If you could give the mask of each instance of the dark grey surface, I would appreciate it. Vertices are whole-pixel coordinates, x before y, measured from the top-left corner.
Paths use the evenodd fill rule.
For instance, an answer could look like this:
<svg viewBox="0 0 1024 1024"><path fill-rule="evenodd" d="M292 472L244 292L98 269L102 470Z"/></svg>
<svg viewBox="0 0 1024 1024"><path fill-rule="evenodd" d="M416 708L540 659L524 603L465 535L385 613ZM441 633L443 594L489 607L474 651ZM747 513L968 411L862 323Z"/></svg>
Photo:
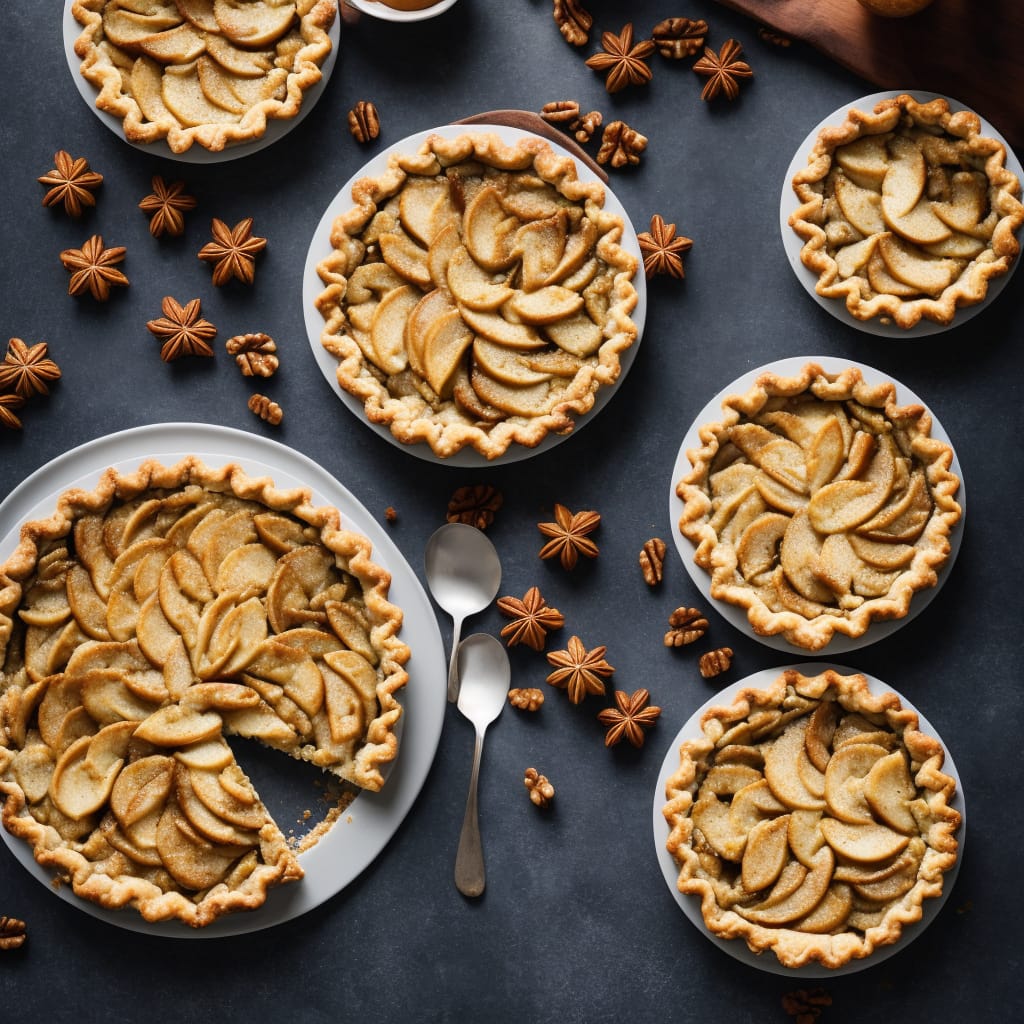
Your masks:
<svg viewBox="0 0 1024 1024"><path fill-rule="evenodd" d="M87 110L65 65L58 3L5 5L4 114L0 122L2 339L46 340L64 375L50 396L25 407L23 433L0 432L0 497L48 460L85 441L139 424L183 420L218 423L275 438L315 459L343 482L378 519L390 504L399 513L390 533L422 581L422 550L456 486L485 480L501 488L506 502L490 532L505 564L501 593L519 596L534 583L567 617L560 644L577 632L588 645L606 644L617 688L648 687L664 713L642 749L604 749L596 699L576 708L543 682L547 663L532 651L513 650L514 684L544 686L548 701L534 718L507 710L487 737L480 793L489 882L483 899L468 902L454 889L452 871L472 752L472 729L449 707L438 754L416 805L385 851L354 883L322 907L274 930L231 939L180 941L141 936L101 923L50 894L0 848L0 912L27 920L31 938L23 950L0 954L0 1020L233 1021L274 1017L306 1021L784 1021L781 994L806 984L826 984L834 999L822 1022L1012 1019L1020 1008L1021 816L1020 592L1022 511L1021 274L993 307L955 330L925 340L881 340L838 323L802 291L784 257L777 220L782 177L796 147L822 116L875 88L802 47L777 48L758 39L755 24L713 3L589 2L597 32L633 19L640 36L669 13L708 18L712 46L739 37L756 74L736 102L705 105L689 63L652 58L652 85L609 97L595 74L557 33L547 0L463 0L447 15L417 27L364 20L343 32L338 65L319 105L284 141L241 161L207 166L178 164L131 149ZM712 395L742 373L775 358L832 354L873 365L913 388L930 405L955 442L969 492L969 522L952 577L925 614L885 641L835 660L881 677L917 704L948 743L962 777L970 824L960 879L937 921L897 956L853 976L813 983L750 969L712 946L682 914L660 875L651 826L656 777L671 740L693 711L726 683L758 670L804 660L748 640L714 613L707 641L735 648L733 670L713 684L700 679L694 648L668 652L661 641L672 608L703 602L671 549L661 590L647 590L636 555L649 536L672 537L667 507L672 468L683 432ZM685 282L652 281L646 330L635 364L608 408L577 437L530 461L472 471L425 463L378 438L335 399L314 362L303 328L300 282L309 238L328 202L368 155L408 134L485 109L539 106L566 97L624 119L651 138L640 168L613 174L612 185L640 231L657 211L694 240ZM214 215L232 223L250 214L269 243L252 288L211 286L209 268L195 258ZM203 300L203 313L219 327L216 359L164 365L145 326L166 294ZM109 245L126 245L129 286L103 305L71 298L57 253L99 232ZM267 428L245 408L250 389L221 348L229 335L259 329L278 339L283 369L266 388L286 409L281 429ZM601 512L600 557L569 574L538 558L538 529L555 502ZM62 147L106 175L97 209L77 223L40 205L42 175ZM185 180L199 201L183 239L152 240L138 205L154 173ZM379 143L361 149L346 132L346 111L363 97L378 103L383 127ZM546 772L558 791L551 814L537 814L521 785L528 764ZM493 609L467 622L466 631L498 631L505 620Z"/></svg>

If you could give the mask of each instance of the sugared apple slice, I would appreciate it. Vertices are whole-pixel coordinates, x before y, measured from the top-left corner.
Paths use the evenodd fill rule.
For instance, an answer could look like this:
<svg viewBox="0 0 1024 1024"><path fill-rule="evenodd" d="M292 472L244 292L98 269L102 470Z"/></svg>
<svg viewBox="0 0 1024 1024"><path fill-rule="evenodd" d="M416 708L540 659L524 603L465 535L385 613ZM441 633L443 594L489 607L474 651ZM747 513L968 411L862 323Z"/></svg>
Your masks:
<svg viewBox="0 0 1024 1024"><path fill-rule="evenodd" d="M136 722L118 722L106 726L93 736L83 736L66 749L55 766L50 786L50 795L58 809L70 819L79 820L95 812L106 803L128 751L128 746L136 727Z"/></svg>
<svg viewBox="0 0 1024 1024"><path fill-rule="evenodd" d="M521 280L523 289L530 291L542 288L552 279L563 258L565 252L568 229L568 214L563 208L555 214L538 221L531 221L519 228L515 235L511 255L520 260Z"/></svg>
<svg viewBox="0 0 1024 1024"><path fill-rule="evenodd" d="M214 0L214 16L221 31L233 42L241 46L256 48L270 46L289 29L295 16L296 10L294 0Z"/></svg>
<svg viewBox="0 0 1024 1024"><path fill-rule="evenodd" d="M767 906L756 904L749 908L735 908L742 916L756 923L772 926L787 924L809 915L825 896L831 882L835 859L833 851L825 845L814 857L813 864L800 886L786 898Z"/></svg>
<svg viewBox="0 0 1024 1024"><path fill-rule="evenodd" d="M221 719L215 712L198 710L186 705L173 704L158 709L139 725L136 731L136 738L163 747L178 747L207 740L219 734L221 729Z"/></svg>
<svg viewBox="0 0 1024 1024"><path fill-rule="evenodd" d="M583 364L582 359L559 348L555 349L520 353L520 359L530 369L539 373L558 377L569 378L575 377Z"/></svg>
<svg viewBox="0 0 1024 1024"><path fill-rule="evenodd" d="M406 183L401 192L399 200L399 217L404 230L424 247L429 247L433 240L436 227L435 212L438 200L448 189L447 182L425 178L414 178Z"/></svg>
<svg viewBox="0 0 1024 1024"><path fill-rule="evenodd" d="M544 331L554 344L564 351L581 359L585 359L597 352L604 340L603 329L583 313L579 313L545 326Z"/></svg>
<svg viewBox="0 0 1024 1024"><path fill-rule="evenodd" d="M885 144L885 135L867 135L839 147L835 151L835 159L837 163L854 183L864 188L880 189L883 180L889 164L889 159Z"/></svg>
<svg viewBox="0 0 1024 1024"><path fill-rule="evenodd" d="M372 646L369 624L364 616L342 601L326 601L325 608L328 623L335 635L347 649L356 653L372 666L377 666L380 657ZM323 654L331 653L337 647L332 647Z"/></svg>
<svg viewBox="0 0 1024 1024"><path fill-rule="evenodd" d="M518 350L531 350L545 348L546 342L531 325L512 321L497 313L484 312L465 306L460 306L459 311L466 325L476 334L500 345Z"/></svg>
<svg viewBox="0 0 1024 1024"><path fill-rule="evenodd" d="M840 856L857 863L873 863L885 860L898 854L907 846L909 838L884 825L876 824L852 824L832 818L824 818L819 826L827 843Z"/></svg>
<svg viewBox="0 0 1024 1024"><path fill-rule="evenodd" d="M738 566L745 579L752 580L761 574L772 570L777 563L778 549L789 523L789 518L781 513L773 512L765 512L754 520L743 532L737 547Z"/></svg>
<svg viewBox="0 0 1024 1024"><path fill-rule="evenodd" d="M146 15L109 5L103 14L103 35L117 47L135 49L141 40L151 37L158 33L171 29L180 24L181 20L177 13Z"/></svg>
<svg viewBox="0 0 1024 1024"><path fill-rule="evenodd" d="M882 195L883 201L894 217L901 217L909 213L917 204L923 194L927 178L926 162L920 148L907 137L896 135L889 140L889 148L893 157L882 181Z"/></svg>
<svg viewBox="0 0 1024 1024"><path fill-rule="evenodd" d="M206 51L209 56L228 72L243 78L260 78L272 69L274 56L273 51L258 51L243 49L235 46L222 35L211 34L206 37Z"/></svg>
<svg viewBox="0 0 1024 1024"><path fill-rule="evenodd" d="M165 67L161 82L161 94L164 105L183 126L193 127L203 124L236 123L239 119L238 115L217 106L210 102L202 91L195 62L184 65L174 65Z"/></svg>
<svg viewBox="0 0 1024 1024"><path fill-rule="evenodd" d="M175 27L136 40L137 47L144 53L162 64L175 65L185 64L198 58L205 50L205 38L189 23L185 22Z"/></svg>
<svg viewBox="0 0 1024 1024"><path fill-rule="evenodd" d="M466 207L463 224L463 241L475 261L486 270L496 272L508 269L514 261L512 253L513 236L520 222L514 217L509 217L502 205L498 191L494 186L489 185L480 189L474 198Z"/></svg>
<svg viewBox="0 0 1024 1024"><path fill-rule="evenodd" d="M167 804L159 819L156 835L156 848L165 869L178 884L195 891L207 889L221 880L241 851L222 852L200 836L187 821L175 802Z"/></svg>
<svg viewBox="0 0 1024 1024"><path fill-rule="evenodd" d="M460 245L454 249L447 262L446 275L446 283L457 303L474 310L492 312L498 309L514 295L514 290L503 280L495 280L494 276L483 270L474 262L466 248Z"/></svg>
<svg viewBox="0 0 1024 1024"><path fill-rule="evenodd" d="M406 323L404 341L410 367L416 373L425 378L426 374L423 358L425 338L428 333L440 319L457 310L450 294L445 288L434 288L421 297L409 313Z"/></svg>
<svg viewBox="0 0 1024 1024"><path fill-rule="evenodd" d="M388 266L404 279L424 289L431 287L431 279L428 264L428 251L402 232L384 232L379 238L381 254Z"/></svg>
<svg viewBox="0 0 1024 1024"><path fill-rule="evenodd" d="M883 747L868 743L850 743L834 753L825 772L825 798L831 816L852 824L869 824L874 820L865 795L865 780L877 761L887 755L888 751Z"/></svg>
<svg viewBox="0 0 1024 1024"><path fill-rule="evenodd" d="M531 370L526 364L521 353L516 350L501 346L480 337L475 337L472 350L474 362L484 372L496 380L506 384L521 387L540 383L549 379L551 374Z"/></svg>
<svg viewBox="0 0 1024 1024"><path fill-rule="evenodd" d="M886 226L883 220L882 209L885 197L870 189L862 188L854 183L843 174L836 174L834 181L835 196L842 214L857 231L866 236L884 231Z"/></svg>
<svg viewBox="0 0 1024 1024"><path fill-rule="evenodd" d="M956 263L950 260L936 259L916 255L900 241L890 234L879 239L877 248L889 273L898 280L922 292L932 295L939 294L950 284L957 269Z"/></svg>
<svg viewBox="0 0 1024 1024"><path fill-rule="evenodd" d="M767 888L777 880L788 859L788 834L789 818L787 814L776 818L764 820L753 827L748 835L741 865L741 876L744 888L751 893Z"/></svg>
<svg viewBox="0 0 1024 1024"><path fill-rule="evenodd" d="M910 835L918 832L918 826L910 805L917 794L903 752L894 751L876 760L864 781L864 796L873 813L885 824L899 832Z"/></svg>
<svg viewBox="0 0 1024 1024"><path fill-rule="evenodd" d="M524 387L515 387L500 383L473 366L470 378L472 386L482 401L511 415L538 416L548 412L551 406L551 396L549 382L544 382Z"/></svg>
<svg viewBox="0 0 1024 1024"><path fill-rule="evenodd" d="M799 509L792 516L783 538L779 553L782 570L791 587L799 594L811 602L829 603L832 599L832 592L814 575L813 568L819 558L823 539L812 527L806 509Z"/></svg>
<svg viewBox="0 0 1024 1024"><path fill-rule="evenodd" d="M214 14L213 0L173 0L180 15L191 23L197 28L209 33L220 33L220 28Z"/></svg>
<svg viewBox="0 0 1024 1024"><path fill-rule="evenodd" d="M583 308L584 299L578 292L556 285L549 285L533 291L515 291L508 303L508 307L516 317L529 324L545 326L564 320L576 314Z"/></svg>
<svg viewBox="0 0 1024 1024"><path fill-rule="evenodd" d="M959 171L953 174L950 184L951 192L949 201L932 201L932 208L937 217L957 232L971 233L983 219L987 198L987 184L982 174L966 171Z"/></svg>
<svg viewBox="0 0 1024 1024"><path fill-rule="evenodd" d="M805 933L825 935L839 932L847 922L853 907L853 893L849 885L839 882L833 882L822 899L812 912L793 924L793 929Z"/></svg>
<svg viewBox="0 0 1024 1024"><path fill-rule="evenodd" d="M803 747L807 724L805 720L793 724L771 743L765 754L765 778L774 796L790 809L820 810L826 806L824 801L810 792L803 783L796 768L797 754Z"/></svg>
<svg viewBox="0 0 1024 1024"><path fill-rule="evenodd" d="M873 234L861 240L842 247L836 253L835 259L838 272L842 278L849 278L865 271L871 258L874 253L879 234Z"/></svg>
<svg viewBox="0 0 1024 1024"><path fill-rule="evenodd" d="M250 105L244 103L232 89L229 83L229 75L239 81L257 81L253 79L241 79L226 71L215 61L204 54L197 59L196 69L202 92L210 102L225 110L238 115L244 114Z"/></svg>
<svg viewBox="0 0 1024 1024"><path fill-rule="evenodd" d="M931 246L945 241L952 236L952 229L936 215L928 199L922 199L905 215L895 215L892 210L892 199L883 195L882 210L886 225L892 230L908 241L920 246Z"/></svg>
<svg viewBox="0 0 1024 1024"><path fill-rule="evenodd" d="M425 379L441 398L451 397L455 374L474 338L457 310L452 310L434 321L423 337L422 359Z"/></svg>
<svg viewBox="0 0 1024 1024"><path fill-rule="evenodd" d="M174 773L174 759L163 755L150 755L126 765L119 774L112 788L110 796L110 808L122 827L128 828L147 815L162 807L171 790Z"/></svg>
<svg viewBox="0 0 1024 1024"><path fill-rule="evenodd" d="M448 222L435 231L429 247L427 257L427 269L431 282L435 288L447 290L448 286L447 278L448 264L457 249L463 247L456 223Z"/></svg>
<svg viewBox="0 0 1024 1024"><path fill-rule="evenodd" d="M370 337L370 342L376 357L374 361L381 370L388 374L400 373L408 363L405 339L407 321L413 309L420 300L421 294L414 286L407 284L388 293L378 305L372 317Z"/></svg>
<svg viewBox="0 0 1024 1024"><path fill-rule="evenodd" d="M876 293L891 295L901 298L911 298L920 294L920 290L897 279L890 274L885 263L876 247L867 263L867 276L869 284Z"/></svg>
<svg viewBox="0 0 1024 1024"><path fill-rule="evenodd" d="M452 397L461 411L473 420L485 423L496 423L508 417L507 413L483 401L473 388L470 380L468 367L461 363L457 370L453 383Z"/></svg>

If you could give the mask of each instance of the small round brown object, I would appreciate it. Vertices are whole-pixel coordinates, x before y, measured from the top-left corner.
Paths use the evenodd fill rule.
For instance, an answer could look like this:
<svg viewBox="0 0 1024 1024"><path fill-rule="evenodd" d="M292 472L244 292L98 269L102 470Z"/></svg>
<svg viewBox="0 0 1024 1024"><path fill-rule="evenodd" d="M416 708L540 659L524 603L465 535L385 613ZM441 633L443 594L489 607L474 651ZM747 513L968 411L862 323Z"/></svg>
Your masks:
<svg viewBox="0 0 1024 1024"><path fill-rule="evenodd" d="M731 667L733 652L730 647L722 647L704 653L699 660L699 667L701 675L706 679L719 675L726 671Z"/></svg>
<svg viewBox="0 0 1024 1024"><path fill-rule="evenodd" d="M255 392L248 400L248 408L261 419L273 426L279 425L283 418L283 411L280 405L264 395Z"/></svg>
<svg viewBox="0 0 1024 1024"><path fill-rule="evenodd" d="M664 644L668 647L677 647L687 645L701 638L709 627L708 621L701 612L694 608L681 607L674 610L668 619L670 628L664 637Z"/></svg>
<svg viewBox="0 0 1024 1024"><path fill-rule="evenodd" d="M380 132L380 123L379 116L376 106L370 101L361 100L348 112L348 125L351 133L358 143L364 143L376 139Z"/></svg>
<svg viewBox="0 0 1024 1024"><path fill-rule="evenodd" d="M554 788L546 777L538 772L536 768L530 767L525 770L524 777L524 785L528 791L531 802L536 806L544 808L549 806L555 794Z"/></svg>
<svg viewBox="0 0 1024 1024"><path fill-rule="evenodd" d="M514 688L509 691L508 698L511 705L521 710L532 712L538 711L543 704L545 699L543 691L534 687L527 688Z"/></svg>

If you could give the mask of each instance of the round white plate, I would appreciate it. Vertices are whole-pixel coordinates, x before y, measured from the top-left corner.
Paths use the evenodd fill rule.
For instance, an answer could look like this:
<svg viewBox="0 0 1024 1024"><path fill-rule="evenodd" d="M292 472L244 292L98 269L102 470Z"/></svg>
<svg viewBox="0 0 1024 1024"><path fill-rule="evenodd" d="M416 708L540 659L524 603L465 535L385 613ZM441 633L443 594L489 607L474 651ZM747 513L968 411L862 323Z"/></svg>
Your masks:
<svg viewBox="0 0 1024 1024"><path fill-rule="evenodd" d="M477 468L520 461L542 453L574 436L603 409L626 377L641 342L646 314L646 280L637 236L629 217L618 198L605 185L605 208L622 217L625 225L621 245L638 259L638 270L633 282L639 298L631 317L638 329L637 339L621 356L621 371L616 383L597 390L594 404L589 412L575 418L575 426L569 434L548 434L534 449L512 444L501 456L490 460L471 448L464 448L448 458L438 457L427 443L406 444L396 439L387 426L370 422L366 417L362 400L341 388L336 377L337 359L320 344L325 321L313 303L325 287L317 274L317 265L331 253L330 235L333 220L353 207L351 195L352 185L362 177L380 175L386 169L388 158L392 152L414 153L431 134L453 137L469 132L497 134L508 145L523 137L531 137L531 133L511 127L481 124L447 125L414 134L388 147L373 158L348 180L326 209L313 236L307 256L303 278L303 308L308 340L315 359L329 385L349 410L364 424L400 449L425 460L444 465ZM598 177L590 168L576 161L580 181L598 181ZM558 153L573 156L555 143L550 143Z"/></svg>
<svg viewBox="0 0 1024 1024"><path fill-rule="evenodd" d="M801 263L800 252L804 242L787 222L798 203L790 181L797 172L807 166L808 156L822 127L844 123L849 109L871 110L879 101L905 94L913 95L918 101L927 102L943 94L912 90L895 90L875 93L849 102L822 120L808 135L797 150L787 170L783 181L780 205L780 227L783 244L792 269L807 292L820 306L843 323L876 336L911 340L942 332L961 325L985 309L1005 287L1020 261L1014 260L1008 273L990 281L985 299L976 305L958 308L952 323L945 325L923 319L911 328L901 328L893 323L882 323L878 317L863 322L850 314L843 300L821 296L814 290L819 277ZM999 140L1006 148L1006 166L1024 181L1024 170L1007 142L993 126L981 117L982 134ZM951 98L945 96L952 111L972 109Z"/></svg>
<svg viewBox="0 0 1024 1024"><path fill-rule="evenodd" d="M70 886L53 887L51 873L34 862L29 846L0 828L0 834L14 855L36 878L59 897L95 917L129 930L174 937L205 938L253 932L290 920L322 904L352 882L385 847L413 805L431 767L442 729L446 704L446 661L434 612L414 572L383 529L353 495L317 463L273 440L213 424L165 423L135 428L96 439L65 453L27 478L0 505L0 563L15 549L21 522L51 513L57 495L72 486L90 486L109 465L128 471L150 456L170 464L187 454L195 454L212 466L236 461L251 475L270 475L279 487L309 487L317 503L332 505L340 510L343 523L372 540L374 560L393 575L389 598L405 612L401 636L413 652L408 667L410 679L400 696L404 709L399 755L393 763L384 789L379 793L361 792L324 837L299 856L305 879L270 891L266 904L255 912L230 915L202 929L192 929L174 921L148 924L133 909L108 910L74 896Z"/></svg>
<svg viewBox="0 0 1024 1024"><path fill-rule="evenodd" d="M942 770L955 780L956 790L950 805L962 815L958 838L959 848L957 860L945 877L941 896L923 901L921 920L904 928L901 937L893 944L879 948L869 956L834 969L816 963L797 968L784 967L770 950L761 955L755 954L742 939L728 940L713 934L704 924L698 897L680 893L677 885L679 869L666 847L670 829L663 813L667 780L679 766L679 747L683 741L696 738L702 734L700 719L710 707L730 704L740 690L749 688L766 689L787 669L792 668L810 677L831 668L843 675L855 674L856 670L837 665L826 665L816 662L762 670L732 684L718 693L698 709L682 728L670 744L660 769L653 804L653 830L657 857L667 886L688 919L714 944L740 961L770 973L808 978L823 978L855 973L878 964L899 952L923 932L943 907L953 888L961 866L966 835L966 808L959 775L948 747L943 743L946 754ZM862 673L867 680L872 693L892 692L899 698L904 708L918 713L920 731L942 742L941 738L923 715L906 697L873 676Z"/></svg>
<svg viewBox="0 0 1024 1024"><path fill-rule="evenodd" d="M962 470L954 450L951 471L958 476L961 485L955 497L961 508L961 516L951 532L949 558L939 570L937 585L914 593L907 616L901 618L873 622L862 636L853 638L836 633L822 651L806 652L779 635L763 636L754 631L743 608L712 598L710 591L710 575L696 564L693 557L695 547L677 528L684 504L676 493L676 483L693 468L686 452L701 446L698 431L704 424L721 422L722 414L721 400L728 395L746 393L764 371L769 371L782 376L796 376L809 361L818 364L827 372L838 372L850 366L859 368L868 384L889 381L896 385L896 398L899 405L916 404L928 407L915 393L889 375L863 364L833 357L810 356L790 358L774 362L748 372L720 391L698 415L685 435L677 455L669 488L669 512L672 536L685 568L707 602L741 632L774 649L803 656L834 656L867 646L885 638L911 621L929 605L948 578L960 549L966 515L966 489ZM931 435L951 445L951 440L939 421L932 415Z"/></svg>
<svg viewBox="0 0 1024 1024"><path fill-rule="evenodd" d="M260 138L241 143L229 144L221 151L213 152L196 143L184 152L175 153L163 139L150 143L136 143L125 139L122 120L95 106L98 90L80 74L81 59L74 52L74 43L83 29L71 12L72 0L65 0L63 23L63 40L68 67L78 90L87 106L111 131L134 148L168 159L186 163L212 164L234 160L254 153L274 143L293 129L308 115L322 94L331 75L336 61L340 34L340 16L336 16L328 33L332 44L331 50L321 67L322 78L305 93L302 104L296 116L289 119L268 119L264 133Z"/></svg>
<svg viewBox="0 0 1024 1024"><path fill-rule="evenodd" d="M432 18L448 10L455 4L458 0L440 0L428 8L417 10L400 10L372 0L342 0L342 2L366 14L381 20L396 22L415 22Z"/></svg>

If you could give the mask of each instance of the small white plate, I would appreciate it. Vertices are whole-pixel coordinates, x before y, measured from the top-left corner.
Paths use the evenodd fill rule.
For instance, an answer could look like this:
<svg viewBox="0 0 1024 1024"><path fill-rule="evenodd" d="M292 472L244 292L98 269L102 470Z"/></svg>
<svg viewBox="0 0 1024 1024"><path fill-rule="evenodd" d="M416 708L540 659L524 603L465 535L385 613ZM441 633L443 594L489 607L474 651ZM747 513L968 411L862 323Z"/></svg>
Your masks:
<svg viewBox="0 0 1024 1024"><path fill-rule="evenodd" d="M303 308L308 340L315 359L329 385L338 397L359 420L398 448L422 459L444 465L477 468L521 461L542 453L574 436L601 411L621 385L634 360L642 338L646 314L646 281L636 232L621 202L605 184L605 209L622 217L624 225L621 247L637 257L638 269L633 281L639 299L631 317L638 330L636 341L621 355L621 372L615 383L598 389L592 409L582 416L576 416L573 430L567 434L548 434L534 449L513 444L500 457L489 459L467 446L448 458L437 456L427 443L407 444L396 439L387 426L370 422L366 417L362 400L341 388L336 378L337 360L320 343L325 321L313 303L325 287L317 273L316 266L332 252L330 237L333 220L353 207L351 192L353 184L360 178L380 175L386 169L389 156L395 152L414 153L431 134L453 137L469 132L497 134L505 144L513 144L521 137L538 137L521 129L504 126L480 124L443 126L414 134L382 150L348 180L326 209L315 231L308 251L303 278ZM581 162L575 161L580 181L599 181L597 175ZM560 154L572 157L565 149L544 139Z"/></svg>
<svg viewBox="0 0 1024 1024"><path fill-rule="evenodd" d="M879 964L904 948L924 931L943 907L953 889L962 861L966 835L966 808L959 775L948 747L943 743L946 754L942 770L955 780L956 790L950 805L962 815L957 837L959 845L957 863L946 873L941 896L923 901L921 920L904 928L900 938L893 944L877 948L871 955L834 969L816 963L793 969L782 965L771 951L756 955L742 939L728 940L712 933L704 923L698 897L680 893L677 886L679 869L666 847L670 829L663 813L667 780L679 766L679 747L683 741L701 737L701 717L712 706L730 705L740 690L749 688L766 689L789 667L807 676L816 675L830 668L843 675L855 674L857 670L815 662L762 670L730 685L711 698L694 713L670 744L660 769L653 804L653 823L654 839L659 865L668 888L688 919L711 941L722 950L744 963L770 973L807 978L823 978L851 974ZM899 698L904 708L918 713L920 731L942 742L936 731L921 713L906 697L873 676L861 673L867 680L872 693L892 692Z"/></svg>
<svg viewBox="0 0 1024 1024"><path fill-rule="evenodd" d="M882 337L912 340L942 332L961 325L985 309L1005 287L1020 261L1014 260L1007 273L990 281L985 299L976 305L958 308L952 322L946 325L923 319L911 328L901 328L894 323L883 323L878 316L864 322L850 314L843 300L819 295L815 289L819 277L801 263L800 254L804 242L788 223L788 219L798 204L791 182L796 172L807 166L808 156L822 128L844 123L849 109L872 110L879 101L905 94L913 95L920 103L941 97L947 100L952 111L971 110L966 105L942 94L916 90L894 90L875 93L849 102L822 120L808 135L797 150L787 170L783 181L780 205L780 227L783 244L790 264L799 281L811 297L824 309L842 322L861 331ZM1006 167L1024 181L1024 169L1003 136L982 117L982 134L999 140L1006 148Z"/></svg>
<svg viewBox="0 0 1024 1024"><path fill-rule="evenodd" d="M911 621L924 610L937 595L950 573L960 549L966 517L966 488L962 471L954 449L951 471L961 480L956 499L961 508L961 516L951 532L949 558L939 570L937 585L914 593L907 615L897 619L874 621L861 637L850 637L836 633L822 651L806 652L779 635L763 636L754 631L743 608L712 598L710 591L710 575L696 564L693 557L695 547L677 528L684 504L676 493L676 484L693 468L686 452L701 446L698 430L706 424L720 422L723 414L721 402L726 395L747 393L762 373L769 371L781 376L795 376L809 363L819 364L826 372L839 372L848 367L859 368L868 384L889 381L897 387L896 399L899 405L918 404L929 408L917 395L890 375L855 361L823 356L790 357L751 370L718 392L698 415L683 438L673 469L669 490L669 512L673 539L685 568L707 602L729 622L743 633L774 649L803 656L834 656L867 646L885 638ZM952 446L950 438L936 417L932 414L931 435Z"/></svg>
<svg viewBox="0 0 1024 1024"><path fill-rule="evenodd" d="M241 143L229 144L221 151L213 152L196 143L182 153L173 152L164 139L151 143L137 143L125 139L122 120L95 106L98 91L80 72L81 59L74 52L75 41L82 32L82 27L72 14L72 0L65 0L63 23L63 39L68 66L76 86L87 106L112 132L134 148L160 157L185 163L211 164L230 161L250 155L276 142L299 124L313 108L323 92L334 68L338 52L340 14L335 17L328 34L332 44L331 50L321 67L322 75L320 81L306 91L299 111L295 117L287 119L268 119L264 133L260 138Z"/></svg>
<svg viewBox="0 0 1024 1024"><path fill-rule="evenodd" d="M340 0L357 10L381 20L396 22L417 22L435 17L451 8L458 0L439 0L429 7L417 10L400 10L372 0Z"/></svg>
<svg viewBox="0 0 1024 1024"><path fill-rule="evenodd" d="M27 844L0 828L0 835L15 856L35 878L62 899L97 918L129 930L171 937L209 938L253 932L291 920L319 906L351 883L382 851L412 807L430 769L441 734L446 704L446 660L434 611L415 574L387 534L360 502L323 468L305 456L270 439L221 426L192 423L165 423L135 428L96 439L59 456L18 485L0 505L0 563L17 545L20 523L50 514L58 495L72 486L91 486L109 465L128 471L150 456L170 464L189 453L214 466L237 461L251 475L270 475L279 487L309 487L316 503L334 505L341 513L343 523L372 540L374 560L393 575L389 599L404 611L401 638L410 646L409 681L399 696L404 709L399 754L380 793L361 792L324 837L298 857L306 875L301 881L271 890L266 903L255 912L230 915L198 930L173 921L148 924L134 909L109 910L75 896L69 885L54 886L51 872L36 863Z"/></svg>

